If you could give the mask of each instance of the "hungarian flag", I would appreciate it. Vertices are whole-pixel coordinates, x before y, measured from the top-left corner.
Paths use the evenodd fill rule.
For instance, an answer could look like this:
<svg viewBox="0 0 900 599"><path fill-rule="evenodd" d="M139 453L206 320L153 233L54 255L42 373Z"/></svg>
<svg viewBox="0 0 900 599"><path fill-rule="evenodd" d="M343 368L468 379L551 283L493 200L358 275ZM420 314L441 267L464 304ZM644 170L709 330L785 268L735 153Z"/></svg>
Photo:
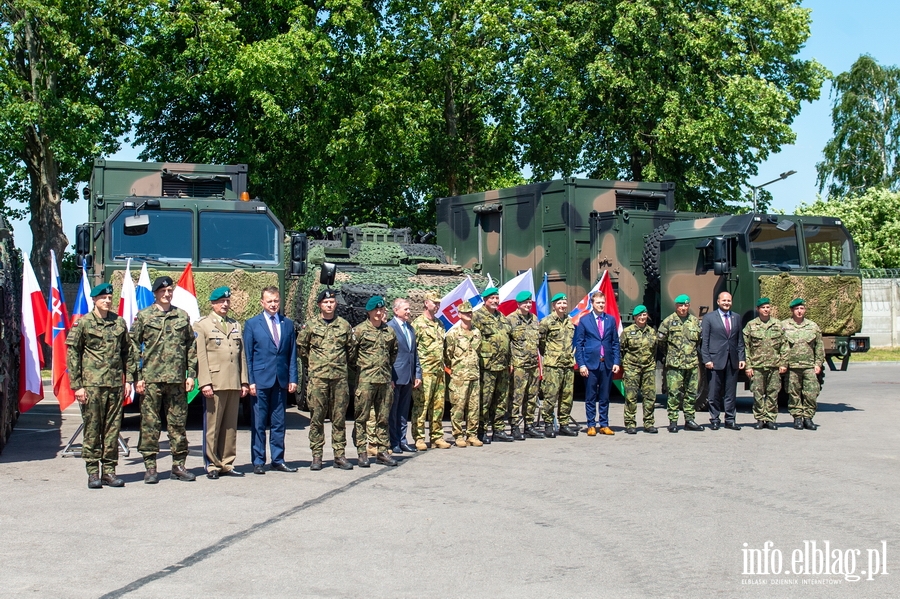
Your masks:
<svg viewBox="0 0 900 599"><path fill-rule="evenodd" d="M518 303L516 300L516 295L522 291L527 291L531 293L532 299L534 299L534 290L532 268L528 270L507 282L499 290L499 304L498 309L502 314L507 315L512 314L518 307ZM536 303L532 303L532 313L536 313Z"/></svg>
<svg viewBox="0 0 900 599"><path fill-rule="evenodd" d="M20 350L19 411L24 414L43 398L43 386L41 376L41 369L44 365L43 354L40 345L40 338L45 332L48 320L47 304L41 292L34 272L27 255L23 255L23 278L21 302L22 312Z"/></svg>
<svg viewBox="0 0 900 599"><path fill-rule="evenodd" d="M192 272L192 264L188 263L176 285L171 302L173 306L186 311L190 318L191 324L195 323L200 317L198 305ZM187 395L187 400L189 404L198 394L197 381L195 378L193 389Z"/></svg>
<svg viewBox="0 0 900 599"><path fill-rule="evenodd" d="M71 322L72 326L81 318L91 312L93 308L93 301L90 295L91 288L88 280L86 268L82 265L82 275L73 306L73 312Z"/></svg>
<svg viewBox="0 0 900 599"><path fill-rule="evenodd" d="M61 412L67 409L75 400L74 393L70 385L69 375L66 364L66 338L70 326L60 278L56 260L55 252L51 249L51 286L49 295L47 324L45 332L45 343L51 347L52 355L51 378L55 395L59 403Z"/></svg>
<svg viewBox="0 0 900 599"><path fill-rule="evenodd" d="M124 275L120 296L118 311L117 314L123 318L129 331L137 315L138 309L134 282L131 276L130 269L131 258L127 258L126 269Z"/></svg>

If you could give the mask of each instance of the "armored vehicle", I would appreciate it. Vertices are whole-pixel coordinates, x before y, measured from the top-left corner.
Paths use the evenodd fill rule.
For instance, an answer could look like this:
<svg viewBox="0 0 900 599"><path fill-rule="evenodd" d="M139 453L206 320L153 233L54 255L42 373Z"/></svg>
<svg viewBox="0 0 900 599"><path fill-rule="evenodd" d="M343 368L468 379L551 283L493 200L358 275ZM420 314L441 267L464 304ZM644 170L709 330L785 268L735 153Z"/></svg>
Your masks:
<svg viewBox="0 0 900 599"><path fill-rule="evenodd" d="M22 269L19 253L15 246L11 227L5 217L0 214L0 451L1 453L11 433L18 416L21 295Z"/></svg>

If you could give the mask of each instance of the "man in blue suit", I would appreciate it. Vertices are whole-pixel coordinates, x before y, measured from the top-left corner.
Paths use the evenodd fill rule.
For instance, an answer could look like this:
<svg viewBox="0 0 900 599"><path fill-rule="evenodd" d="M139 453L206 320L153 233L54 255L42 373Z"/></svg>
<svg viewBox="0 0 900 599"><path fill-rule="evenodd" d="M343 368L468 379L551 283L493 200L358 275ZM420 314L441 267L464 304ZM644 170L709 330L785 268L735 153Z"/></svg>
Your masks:
<svg viewBox="0 0 900 599"><path fill-rule="evenodd" d="M410 414L413 389L419 387L422 382L422 371L418 356L415 332L409 324L410 312L409 300L402 298L396 298L392 307L394 316L387 324L394 330L398 343L398 353L392 368L393 400L389 417L389 436L393 453L416 452L419 447L426 449L424 441L414 447L410 446L407 441L408 419Z"/></svg>
<svg viewBox="0 0 900 599"><path fill-rule="evenodd" d="M293 322L279 314L280 294L277 287L266 287L261 294L262 313L246 321L243 335L253 409L252 439L251 452L255 474L265 474L266 448L266 428L270 427L269 445L271 456L272 469L284 472L296 472L296 468L288 467L284 461L285 415L286 392L296 392L298 377L296 359L296 335Z"/></svg>
<svg viewBox="0 0 900 599"><path fill-rule="evenodd" d="M609 435L615 434L609 427L608 414L610 386L614 375L621 369L619 339L616 320L604 312L606 299L602 293L596 291L591 298L592 311L582 316L575 330L573 342L575 359L580 375L586 378L586 390L585 395L588 436L594 436L598 433Z"/></svg>

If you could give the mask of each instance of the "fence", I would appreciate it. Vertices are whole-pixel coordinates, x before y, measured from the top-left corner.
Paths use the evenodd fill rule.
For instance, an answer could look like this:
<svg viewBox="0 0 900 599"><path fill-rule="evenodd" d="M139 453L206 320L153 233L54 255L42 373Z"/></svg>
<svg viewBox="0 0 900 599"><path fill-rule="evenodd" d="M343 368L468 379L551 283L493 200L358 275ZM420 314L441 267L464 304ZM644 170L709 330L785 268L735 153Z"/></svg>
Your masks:
<svg viewBox="0 0 900 599"><path fill-rule="evenodd" d="M900 278L863 278L863 325L862 336L868 336L872 347L900 347ZM894 272L894 276L900 276L900 273Z"/></svg>

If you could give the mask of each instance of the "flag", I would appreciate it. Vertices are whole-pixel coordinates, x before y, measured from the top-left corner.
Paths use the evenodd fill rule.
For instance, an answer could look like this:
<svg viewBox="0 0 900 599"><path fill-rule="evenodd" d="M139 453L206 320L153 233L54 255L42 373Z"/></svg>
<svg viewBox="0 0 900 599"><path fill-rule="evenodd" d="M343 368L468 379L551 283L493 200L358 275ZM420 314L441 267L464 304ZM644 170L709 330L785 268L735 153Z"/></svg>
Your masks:
<svg viewBox="0 0 900 599"><path fill-rule="evenodd" d="M487 283L485 289L487 289L495 286L495 285L490 274L491 273L487 273Z"/></svg>
<svg viewBox="0 0 900 599"><path fill-rule="evenodd" d="M438 318L442 323L445 329L448 330L459 321L457 309L459 305L468 300L472 305L474 309L481 306L482 299L476 287L468 275L466 279L449 292L442 299L438 311Z"/></svg>
<svg viewBox="0 0 900 599"><path fill-rule="evenodd" d="M136 289L136 303L138 311L145 309L154 303L155 299L151 289L151 285L146 262L143 262L141 271Z"/></svg>
<svg viewBox="0 0 900 599"><path fill-rule="evenodd" d="M47 324L45 332L45 343L52 348L51 378L54 392L62 412L66 409L75 401L74 393L70 385L69 375L66 364L66 355L67 351L66 338L70 325L55 254L54 250L50 250L51 264L51 285L48 300L48 309Z"/></svg>
<svg viewBox="0 0 900 599"><path fill-rule="evenodd" d="M569 314L576 326L581 317L591 311L591 296L598 291L603 293L606 299L604 312L615 318L617 325L617 331L620 337L624 329L623 328L619 310L617 304L613 287L607 270L604 270L599 281ZM620 371L613 376L613 383L624 397L623 371L620 367Z"/></svg>
<svg viewBox="0 0 900 599"><path fill-rule="evenodd" d="M510 280L499 289L499 304L498 309L503 315L508 315L514 312L518 307L518 303L515 298L518 293L522 291L529 291L534 298L533 271L529 268L527 271ZM532 303L532 312L535 312L535 305Z"/></svg>
<svg viewBox="0 0 900 599"><path fill-rule="evenodd" d="M41 292L34 272L27 255L23 255L23 278L21 302L22 313L20 349L19 411L24 414L43 398L43 386L41 376L41 369L44 364L42 350L40 346L40 338L44 334L48 319L47 305Z"/></svg>
<svg viewBox="0 0 900 599"><path fill-rule="evenodd" d="M608 271L605 270L600 279L597 283L580 302L576 305L574 309L570 311L569 315L572 320L574 325L577 325L581 317L591 311L591 296L598 291L599 292L605 278L608 278Z"/></svg>
<svg viewBox="0 0 900 599"><path fill-rule="evenodd" d="M188 263L176 285L171 302L175 306L187 312L190 318L191 325L200 319L199 307L198 305L192 272L192 264Z"/></svg>
<svg viewBox="0 0 900 599"><path fill-rule="evenodd" d="M134 282L131 276L130 269L131 258L127 258L126 267L121 290L118 311L118 315L123 318L129 331L137 315L138 309L136 298L136 292Z"/></svg>
<svg viewBox="0 0 900 599"><path fill-rule="evenodd" d="M72 326L82 317L91 312L93 308L93 301L90 295L91 290L88 279L86 268L82 264L82 274L81 281L78 288L73 306L73 312L71 322Z"/></svg>
<svg viewBox="0 0 900 599"><path fill-rule="evenodd" d="M535 303L537 316L539 320L543 319L550 314L549 290L547 273L544 273L543 283L539 289L537 294Z"/></svg>

